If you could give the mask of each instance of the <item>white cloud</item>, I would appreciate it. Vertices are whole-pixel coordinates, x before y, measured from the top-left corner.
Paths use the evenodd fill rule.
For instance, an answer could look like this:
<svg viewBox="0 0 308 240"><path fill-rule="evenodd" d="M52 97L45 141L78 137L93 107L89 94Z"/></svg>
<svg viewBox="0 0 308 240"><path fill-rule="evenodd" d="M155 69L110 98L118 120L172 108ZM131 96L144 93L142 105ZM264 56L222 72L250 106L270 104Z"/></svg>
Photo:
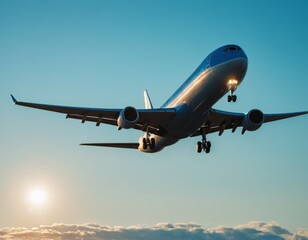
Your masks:
<svg viewBox="0 0 308 240"><path fill-rule="evenodd" d="M177 223L179 224L161 223L151 227L143 227L139 226L121 227L108 226L93 224L84 224L80 225L66 224L55 224L48 226L41 226L37 228L4 228L0 229L0 239L19 239L36 240L40 239L51 240L75 240L79 239L88 240L147 240L172 240L176 239L187 240L254 240L308 240L308 229L298 229L295 233L291 233L275 223L251 222L250 223L231 227L221 226L212 228L208 228L193 224Z"/></svg>

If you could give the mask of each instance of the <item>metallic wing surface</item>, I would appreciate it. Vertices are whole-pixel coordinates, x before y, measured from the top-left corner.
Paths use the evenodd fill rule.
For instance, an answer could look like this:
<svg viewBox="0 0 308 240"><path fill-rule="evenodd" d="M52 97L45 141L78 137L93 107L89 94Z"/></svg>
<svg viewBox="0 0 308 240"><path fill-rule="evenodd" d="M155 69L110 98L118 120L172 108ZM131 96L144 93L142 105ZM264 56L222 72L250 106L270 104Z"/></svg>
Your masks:
<svg viewBox="0 0 308 240"><path fill-rule="evenodd" d="M124 109L113 109L97 108L75 107L67 106L51 105L17 101L12 94L11 96L13 100L16 105L24 106L38 109L56 112L66 114L66 118L78 119L83 123L87 121L95 122L98 127L101 123L108 124L118 126L118 120L121 113ZM171 119L176 115L175 109L171 108L160 108L158 109L142 109L136 110L139 116L137 122L132 128L145 131L147 127L150 133L151 133L163 136L165 132L163 126Z"/></svg>
<svg viewBox="0 0 308 240"><path fill-rule="evenodd" d="M233 133L238 127L242 127L242 135L246 130L253 131L258 129L264 123L275 121L307 114L308 111L290 113L268 114L263 114L259 109L254 109L247 113L248 114L240 113L229 112L213 109L211 109L205 118L205 121L202 127L197 131L190 136L192 137L202 135L202 130L205 130L206 134L214 133L219 131L219 135L222 135L223 131L231 129Z"/></svg>

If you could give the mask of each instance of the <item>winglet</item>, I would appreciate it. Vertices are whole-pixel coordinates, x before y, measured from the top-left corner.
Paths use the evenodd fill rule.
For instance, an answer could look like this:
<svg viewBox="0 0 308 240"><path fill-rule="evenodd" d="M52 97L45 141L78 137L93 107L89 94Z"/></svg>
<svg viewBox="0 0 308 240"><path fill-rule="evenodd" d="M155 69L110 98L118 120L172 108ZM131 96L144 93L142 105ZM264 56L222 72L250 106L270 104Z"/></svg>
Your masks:
<svg viewBox="0 0 308 240"><path fill-rule="evenodd" d="M15 103L16 105L17 101L13 95L11 93L11 97L14 103Z"/></svg>

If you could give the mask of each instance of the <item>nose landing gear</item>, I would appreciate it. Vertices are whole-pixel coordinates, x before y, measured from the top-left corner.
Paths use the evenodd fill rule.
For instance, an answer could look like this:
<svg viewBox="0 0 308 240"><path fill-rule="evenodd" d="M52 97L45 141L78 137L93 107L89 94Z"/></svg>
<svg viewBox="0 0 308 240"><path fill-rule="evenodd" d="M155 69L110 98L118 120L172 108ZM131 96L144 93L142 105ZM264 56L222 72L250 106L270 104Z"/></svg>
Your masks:
<svg viewBox="0 0 308 240"><path fill-rule="evenodd" d="M233 94L237 87L238 83L238 81L234 79L230 79L228 82L228 86L230 91L230 93L227 98L228 102L232 102L230 101L236 102L237 98L237 96Z"/></svg>
<svg viewBox="0 0 308 240"><path fill-rule="evenodd" d="M238 96L234 95L233 94L231 91L230 96L229 94L227 98L228 102L234 101L232 102L236 102L237 98L237 97Z"/></svg>

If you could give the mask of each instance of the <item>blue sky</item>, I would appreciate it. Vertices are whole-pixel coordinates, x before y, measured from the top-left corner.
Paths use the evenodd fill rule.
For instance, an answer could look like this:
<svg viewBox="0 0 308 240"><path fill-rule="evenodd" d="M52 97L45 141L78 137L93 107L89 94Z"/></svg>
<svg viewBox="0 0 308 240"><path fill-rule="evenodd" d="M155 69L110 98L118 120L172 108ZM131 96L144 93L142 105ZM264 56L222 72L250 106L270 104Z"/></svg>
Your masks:
<svg viewBox="0 0 308 240"><path fill-rule="evenodd" d="M245 79L237 91L238 101L232 105L223 99L214 106L219 109L238 112L247 112L253 108L258 108L267 113L289 112L307 110L307 90L308 84L306 71L308 59L307 1L235 1L16 1L0 0L0 106L1 110L0 147L0 213L0 227L13 226L33 226L56 223L82 223L95 222L101 224L116 225L155 224L161 222L194 222L205 226L234 225L256 220L265 222L276 221L288 229L308 228L308 181L307 116L300 117L262 126L260 130L240 136L240 130L235 133L226 132L220 137L215 134L208 136L213 145L211 155L195 154L195 144L198 138L185 139L157 154L143 154L137 151L79 147L80 142L113 142L136 141L141 133L133 130L116 131L116 127L103 125L97 128L94 124L65 119L64 115L19 107L12 104L9 94L13 93L20 100L55 104L96 107L124 107L130 104L138 108L143 108L143 90L147 88L154 104L158 108L192 72L211 51L225 44L236 43L243 48L249 59L249 67ZM39 209L29 205L26 200L28 192L37 186L44 188L48 196L47 205Z"/></svg>

